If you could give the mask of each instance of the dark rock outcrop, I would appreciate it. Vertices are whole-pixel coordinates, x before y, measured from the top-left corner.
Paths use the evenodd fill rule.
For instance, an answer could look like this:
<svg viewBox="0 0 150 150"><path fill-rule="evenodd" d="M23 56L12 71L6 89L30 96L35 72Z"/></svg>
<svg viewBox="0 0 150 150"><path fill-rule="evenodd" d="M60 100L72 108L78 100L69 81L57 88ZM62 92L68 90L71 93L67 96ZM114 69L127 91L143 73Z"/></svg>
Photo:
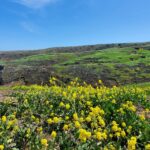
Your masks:
<svg viewBox="0 0 150 150"><path fill-rule="evenodd" d="M21 81L25 84L27 85L30 84L47 84L49 83L49 79L51 76L55 76L53 74L53 71L51 67L47 66L36 66L28 67L30 66L24 67L17 67L7 66L3 71L2 76L4 84L7 84L12 82Z"/></svg>
<svg viewBox="0 0 150 150"><path fill-rule="evenodd" d="M4 68L5 67L0 65L0 85L4 84L3 83L2 72Z"/></svg>

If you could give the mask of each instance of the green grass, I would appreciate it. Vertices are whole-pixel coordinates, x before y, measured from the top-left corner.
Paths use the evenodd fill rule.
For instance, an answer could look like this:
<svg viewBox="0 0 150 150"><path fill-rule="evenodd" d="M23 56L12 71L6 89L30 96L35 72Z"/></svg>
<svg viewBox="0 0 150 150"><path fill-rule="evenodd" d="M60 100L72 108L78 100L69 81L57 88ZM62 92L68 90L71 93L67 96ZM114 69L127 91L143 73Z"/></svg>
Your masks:
<svg viewBox="0 0 150 150"><path fill-rule="evenodd" d="M5 61L0 61L0 65L5 65Z"/></svg>
<svg viewBox="0 0 150 150"><path fill-rule="evenodd" d="M18 64L22 64L22 65L27 63L34 62L49 61L61 62L65 60L71 59L76 56L72 53L54 53L52 54L39 54L25 57L20 59L13 60L9 63Z"/></svg>
<svg viewBox="0 0 150 150"><path fill-rule="evenodd" d="M13 88L9 86L0 86L0 91L7 90L11 90Z"/></svg>
<svg viewBox="0 0 150 150"><path fill-rule="evenodd" d="M111 48L109 49L101 50L93 52L87 53L78 57L74 57L74 59L65 62L62 64L69 65L73 64L77 62L84 63L93 63L93 61L97 63L99 63L106 64L104 63L113 64L121 64L132 65L130 66L135 65L139 63L145 63L150 64L150 52L147 50L143 50L143 52L141 53L134 54L133 51L135 49L131 48ZM141 56L145 56L145 58L141 58ZM85 60L89 60L89 62L87 61ZM132 59L134 60L131 60Z"/></svg>
<svg viewBox="0 0 150 150"><path fill-rule="evenodd" d="M126 47L128 48L111 48L102 50L98 50L86 52L83 53L81 50L81 52L59 53L52 53L38 54L30 56L25 57L20 59L16 59L8 62L7 60L6 63L11 64L9 63L16 64L22 64L31 62L36 61L40 62L41 61L53 61L57 62L53 65L59 66L58 65L62 66L63 65L68 66L66 65L81 64L89 64L93 63L98 64L108 64L112 66L116 64L124 64L132 66L141 63L150 64L150 51L148 50L144 50L140 51L140 49L137 53L133 53L135 52L134 48ZM0 61L0 64L5 64L5 61Z"/></svg>
<svg viewBox="0 0 150 150"><path fill-rule="evenodd" d="M144 82L146 83L142 83L127 85L130 86L136 86L141 88L145 88L150 87L150 82Z"/></svg>

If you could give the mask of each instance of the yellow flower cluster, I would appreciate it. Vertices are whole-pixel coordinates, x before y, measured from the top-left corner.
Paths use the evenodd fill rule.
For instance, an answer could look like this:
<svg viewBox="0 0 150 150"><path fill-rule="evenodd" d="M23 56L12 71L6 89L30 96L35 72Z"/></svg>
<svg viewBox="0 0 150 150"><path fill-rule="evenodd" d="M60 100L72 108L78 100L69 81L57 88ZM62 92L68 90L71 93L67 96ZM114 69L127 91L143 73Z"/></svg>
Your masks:
<svg viewBox="0 0 150 150"><path fill-rule="evenodd" d="M128 145L128 150L135 150L136 148L137 138L135 137L131 137L131 139L127 141L129 142L127 143Z"/></svg>
<svg viewBox="0 0 150 150"><path fill-rule="evenodd" d="M106 141L107 137L107 133L106 132L102 132L98 131L96 133L96 139L100 141L101 140L105 139Z"/></svg>
<svg viewBox="0 0 150 150"><path fill-rule="evenodd" d="M125 149L132 150L145 148L146 150L150 150L150 146L145 135L148 136L149 122L146 116L149 112L149 102L146 98L145 92L143 89L130 87L113 87L111 88L105 87L101 80L97 85L101 86L93 87L85 83L81 85L75 81L72 81L69 85L58 86L55 84L59 81L53 77L50 81L51 86L40 86L36 85L19 87L19 92L16 91L15 96L15 105L13 106L6 104L0 104L0 108L4 109L0 120L0 150L9 149L11 145L22 148L22 145L27 146L26 149L46 150L51 149L67 149L68 147L74 149L102 149L106 150ZM143 109L143 113L138 114L138 106L141 105ZM5 106L9 106L7 110Z"/></svg>
<svg viewBox="0 0 150 150"><path fill-rule="evenodd" d="M134 106L132 101L128 101L124 104L122 104L122 108L125 109L135 112L136 111L136 107Z"/></svg>
<svg viewBox="0 0 150 150"><path fill-rule="evenodd" d="M87 139L90 139L91 135L91 132L87 131L84 129L80 129L79 132L79 139L84 142L86 142Z"/></svg>
<svg viewBox="0 0 150 150"><path fill-rule="evenodd" d="M124 131L125 130L120 127L119 126L116 122L117 121L112 121L112 128L111 126L112 132L115 134L113 135L119 138L120 136L124 138L126 136L126 132ZM124 122L122 122L122 127L126 127L126 123Z"/></svg>
<svg viewBox="0 0 150 150"><path fill-rule="evenodd" d="M49 124L56 123L56 124L60 122L62 119L61 117L54 117L53 119L49 118L48 120L47 118L47 123Z"/></svg>

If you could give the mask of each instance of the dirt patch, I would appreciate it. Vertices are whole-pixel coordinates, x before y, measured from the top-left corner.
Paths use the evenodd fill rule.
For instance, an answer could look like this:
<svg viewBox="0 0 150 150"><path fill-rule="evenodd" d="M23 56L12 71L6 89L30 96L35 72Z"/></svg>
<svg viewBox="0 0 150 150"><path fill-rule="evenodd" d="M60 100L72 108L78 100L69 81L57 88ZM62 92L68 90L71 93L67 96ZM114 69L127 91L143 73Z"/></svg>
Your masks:
<svg viewBox="0 0 150 150"><path fill-rule="evenodd" d="M2 102L7 98L11 96L9 95L13 92L10 90L0 90L0 102Z"/></svg>
<svg viewBox="0 0 150 150"><path fill-rule="evenodd" d="M140 115L145 114L145 117L149 119L150 119L150 112L145 112L145 109L141 106L137 106L137 114Z"/></svg>
<svg viewBox="0 0 150 150"><path fill-rule="evenodd" d="M4 94L1 90L0 92L0 102L2 102L5 98Z"/></svg>

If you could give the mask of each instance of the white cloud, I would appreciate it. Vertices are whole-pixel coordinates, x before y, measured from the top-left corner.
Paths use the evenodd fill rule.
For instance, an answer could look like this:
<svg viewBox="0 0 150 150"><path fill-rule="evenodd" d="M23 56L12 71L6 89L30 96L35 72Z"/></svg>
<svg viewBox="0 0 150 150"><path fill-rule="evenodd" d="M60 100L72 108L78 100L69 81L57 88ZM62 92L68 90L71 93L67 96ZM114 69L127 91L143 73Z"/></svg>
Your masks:
<svg viewBox="0 0 150 150"><path fill-rule="evenodd" d="M14 0L14 2L18 3L27 7L31 8L35 8L35 9L44 7L45 6L58 0Z"/></svg>

